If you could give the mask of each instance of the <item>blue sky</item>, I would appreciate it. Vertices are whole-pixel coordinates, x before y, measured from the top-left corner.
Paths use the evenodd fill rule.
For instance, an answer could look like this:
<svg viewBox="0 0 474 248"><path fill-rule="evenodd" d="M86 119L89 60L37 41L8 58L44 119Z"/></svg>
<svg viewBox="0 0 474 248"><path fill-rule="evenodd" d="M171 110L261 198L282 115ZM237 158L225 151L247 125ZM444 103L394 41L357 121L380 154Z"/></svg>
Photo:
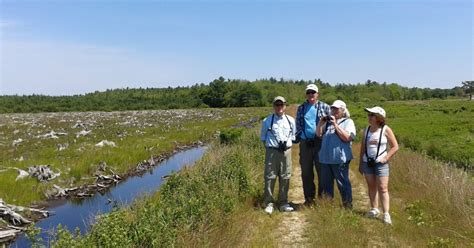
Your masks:
<svg viewBox="0 0 474 248"><path fill-rule="evenodd" d="M307 80L318 78L331 83L355 83L373 80L399 83L406 86L451 88L466 80L473 80L474 35L473 1L213 1L45 1L10 1L2 0L0 6L0 94L32 94L69 95L113 88L134 87L163 87L207 83L220 76L251 80L270 77Z"/></svg>

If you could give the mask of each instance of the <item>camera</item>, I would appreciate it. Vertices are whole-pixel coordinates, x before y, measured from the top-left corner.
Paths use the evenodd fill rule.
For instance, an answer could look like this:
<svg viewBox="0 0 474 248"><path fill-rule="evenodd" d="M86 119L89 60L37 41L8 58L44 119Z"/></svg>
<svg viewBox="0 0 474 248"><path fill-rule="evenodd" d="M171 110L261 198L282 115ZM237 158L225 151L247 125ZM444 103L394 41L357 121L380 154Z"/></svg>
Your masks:
<svg viewBox="0 0 474 248"><path fill-rule="evenodd" d="M369 168L372 168L376 166L376 159L374 158L369 158L371 157L367 158L367 164Z"/></svg>
<svg viewBox="0 0 474 248"><path fill-rule="evenodd" d="M328 122L329 123L331 123L332 119L331 120L331 115L326 115L328 116L324 116L323 119L324 120Z"/></svg>
<svg viewBox="0 0 474 248"><path fill-rule="evenodd" d="M278 149L283 152L284 152L289 149L287 147L286 145L286 142L280 141L278 143Z"/></svg>

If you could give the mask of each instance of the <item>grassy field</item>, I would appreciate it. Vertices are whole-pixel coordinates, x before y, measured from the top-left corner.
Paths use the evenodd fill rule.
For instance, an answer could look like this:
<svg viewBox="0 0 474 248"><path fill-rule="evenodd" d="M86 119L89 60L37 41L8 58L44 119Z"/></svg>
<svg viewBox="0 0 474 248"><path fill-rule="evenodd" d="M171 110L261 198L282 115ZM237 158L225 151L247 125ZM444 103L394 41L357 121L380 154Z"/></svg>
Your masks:
<svg viewBox="0 0 474 248"><path fill-rule="evenodd" d="M202 246L221 247L270 247L293 246L324 247L472 247L474 243L474 182L470 174L420 153L402 148L391 162L390 191L393 226L386 226L380 220L368 219L364 215L369 208L366 185L363 177L358 173L355 161L351 165L351 179L353 186L354 208L352 212L341 208L338 195L333 202L321 201L313 208L303 208L293 213L275 213L270 217L264 213L261 205L263 182L263 148L258 140L259 127L245 131L235 144L223 145L215 142L205 157L194 166L171 177L153 198L139 200L131 206L103 216L88 235L79 238L65 231L58 232L56 242L53 246L59 247L75 245L79 247L99 246L112 247L118 243L126 247ZM293 148L293 174L289 200L299 204L304 200L302 196L291 192L299 189L296 183L300 179L298 175L298 147ZM353 150L358 151L359 147L355 142ZM363 122L361 115L357 122Z"/></svg>
<svg viewBox="0 0 474 248"><path fill-rule="evenodd" d="M233 125L242 121L247 121L266 112L264 109L233 108L228 109L172 110L153 111L58 113L30 114L2 114L0 120L0 169L12 167L27 170L27 167L34 165L51 165L54 172L61 171L61 176L49 182L38 182L35 178L16 179L18 172L12 169L3 170L0 174L0 197L10 204L23 205L28 205L45 199L44 192L55 184L62 186L82 185L91 181L99 163L104 162L116 172L121 174L136 166L139 162L147 159L151 156L171 152L179 145L190 144L199 140L205 142L215 137L220 129ZM108 146L100 147L94 146L103 140L115 142L116 147ZM91 132L87 135L82 136L78 134L86 130ZM59 133L53 136L49 135L52 131ZM59 150L60 145L67 149Z"/></svg>
<svg viewBox="0 0 474 248"><path fill-rule="evenodd" d="M380 105L387 109L389 123L400 141L407 149L402 149L391 163L392 218L395 224L391 227L384 226L381 222L365 218L364 213L369 209L365 181L357 172L355 163L351 165L351 178L354 189L354 211L346 211L339 207L340 199L336 198L334 202L321 202L313 209L305 209L289 215L277 213L270 218L261 209L262 196L263 148L258 140L259 127L245 131L242 137L227 145L214 142L205 157L194 166L172 176L156 195L136 202L131 206L102 216L87 236L79 237L60 229L57 233L56 247L72 246L85 247L93 246L113 247L119 244L126 247L173 246L279 246L298 241L307 246L327 246L350 247L357 246L398 247L402 246L467 247L474 245L473 219L474 213L474 184L472 174L448 166L442 161L450 161L466 168L472 168L472 149L473 128L472 124L473 108L469 101L444 101L404 102L386 102ZM210 115L205 118L200 118L199 112L182 114L185 118L172 124L163 117L163 122L146 127L154 118L148 118L149 113L136 118L130 117L134 112L108 113L116 116L94 122L96 137L90 136L75 138L75 132L81 130L71 128L79 118L46 116L42 121L26 121L33 123L52 123L39 125L42 130L14 132L26 117L36 119L36 115L11 116L0 126L4 134L15 134L1 142L10 147L7 154L10 158L5 166L26 167L30 158L24 155L25 161L15 161L21 154L28 154L30 146L41 142L44 147L34 154L62 166L80 149L86 154L74 160L74 164L82 165L77 173L70 173L65 166L60 168L69 172L67 177L74 183L82 183L84 176L93 172L100 161L116 166L117 170L124 171L144 158L172 149L178 143L182 144L213 137L215 131L238 121L268 113L269 109L235 109L229 110L203 110ZM367 117L363 109L366 105L349 103L348 107L359 131L367 125ZM54 140L34 138L39 134L46 132L53 127L56 132L64 131L70 134ZM54 151L55 145L70 136L69 155L62 157L62 151ZM37 190L30 195L37 195L52 183L40 184L28 178L29 187ZM113 140L118 145L114 148L95 148L94 144L103 139ZM23 133L30 133L30 139L16 147L9 143ZM0 175L15 183L8 186L23 185L13 181L17 174L3 171ZM130 136L114 139L125 128L121 125L132 125L126 131ZM298 166L297 147L293 151L294 168ZM304 200L296 194L289 200L298 201ZM356 140L354 146L355 156L359 148ZM65 122L63 129L53 126ZM85 120L93 120L99 117L81 118ZM37 124L28 124L32 130ZM154 117L166 115L161 112ZM23 153L14 153L23 148ZM434 145L444 149L433 149Z"/></svg>
<svg viewBox="0 0 474 248"><path fill-rule="evenodd" d="M433 100L431 101L408 101L386 102L379 104L387 111L388 123L392 128L400 143L414 151L424 153L430 156L472 171L474 168L474 102L463 100ZM365 104L355 103L357 104L348 104L352 117L355 121L357 129L361 129L367 126L367 114L363 111L365 107L372 107Z"/></svg>

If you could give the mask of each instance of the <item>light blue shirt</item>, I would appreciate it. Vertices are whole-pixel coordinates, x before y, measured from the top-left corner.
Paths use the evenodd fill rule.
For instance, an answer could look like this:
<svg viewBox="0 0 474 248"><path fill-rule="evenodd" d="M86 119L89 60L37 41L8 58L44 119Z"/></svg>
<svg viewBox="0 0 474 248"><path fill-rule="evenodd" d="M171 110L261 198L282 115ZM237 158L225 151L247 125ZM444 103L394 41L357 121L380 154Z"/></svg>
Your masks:
<svg viewBox="0 0 474 248"><path fill-rule="evenodd" d="M321 148L319 154L319 162L323 164L339 164L346 163L353 159L352 149L351 146L351 142L346 142L342 141L338 135L335 130L334 125L329 125L327 129L322 138ZM338 122L341 128L345 130L354 140L355 137L356 129L354 123L352 119L339 119Z"/></svg>
<svg viewBox="0 0 474 248"><path fill-rule="evenodd" d="M267 147L279 148L278 142L281 141L286 142L287 147L292 147L292 142L295 138L295 122L293 117L287 115L279 116L276 114L272 114L263 120L260 138L265 144L266 148ZM272 123L272 116L273 118L273 126Z"/></svg>
<svg viewBox="0 0 474 248"><path fill-rule="evenodd" d="M302 104L298 107L296 124L297 128L297 133L300 139L305 140L310 139L314 139L316 135L316 127L319 121L322 117L330 114L330 106L324 102L320 101L314 104L310 104L307 100L306 102Z"/></svg>

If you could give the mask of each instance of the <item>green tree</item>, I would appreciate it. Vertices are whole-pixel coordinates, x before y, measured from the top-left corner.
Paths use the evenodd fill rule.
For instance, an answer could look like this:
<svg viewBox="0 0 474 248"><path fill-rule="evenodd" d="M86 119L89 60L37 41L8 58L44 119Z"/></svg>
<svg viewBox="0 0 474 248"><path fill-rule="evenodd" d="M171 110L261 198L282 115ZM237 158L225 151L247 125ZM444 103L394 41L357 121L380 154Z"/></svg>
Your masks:
<svg viewBox="0 0 474 248"><path fill-rule="evenodd" d="M472 100L472 95L474 87L474 81L466 81L462 82L462 87L465 93L469 95L469 99Z"/></svg>

